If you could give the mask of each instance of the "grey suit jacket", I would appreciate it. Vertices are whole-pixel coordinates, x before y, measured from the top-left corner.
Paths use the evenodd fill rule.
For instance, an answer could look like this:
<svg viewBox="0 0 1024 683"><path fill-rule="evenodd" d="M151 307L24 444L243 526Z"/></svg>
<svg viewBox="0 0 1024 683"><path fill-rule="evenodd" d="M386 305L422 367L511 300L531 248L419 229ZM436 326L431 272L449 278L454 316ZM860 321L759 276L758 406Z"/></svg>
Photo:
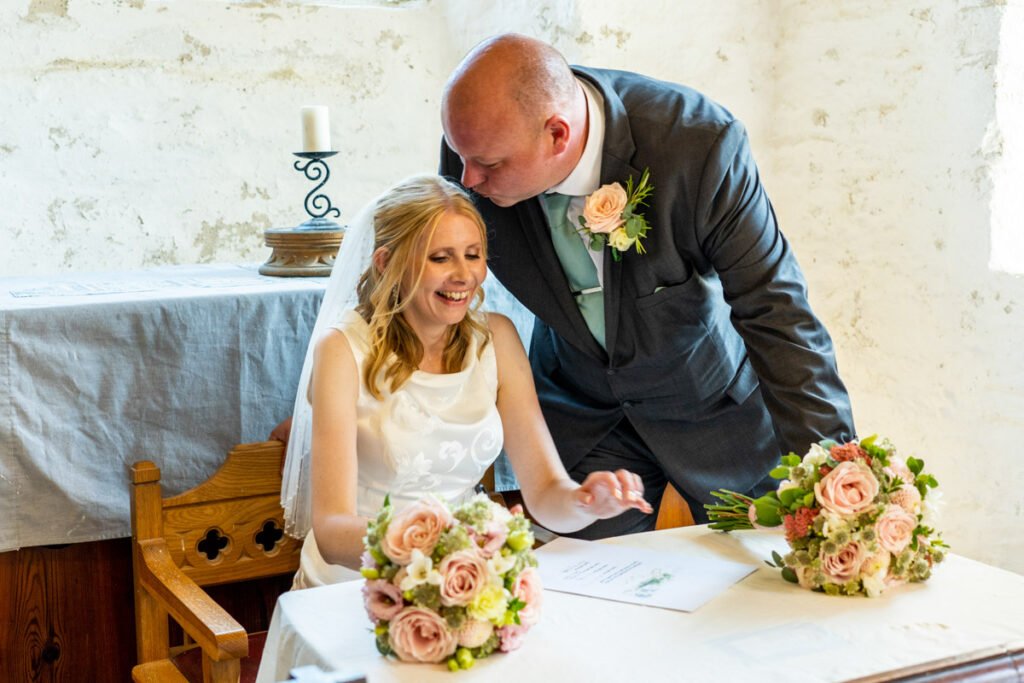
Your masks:
<svg viewBox="0 0 1024 683"><path fill-rule="evenodd" d="M643 211L650 225L643 256L630 249L620 261L604 258L607 354L589 333L553 249L543 210L535 197L504 209L479 196L473 197L489 228L489 266L505 286L538 317L529 351L542 408L564 463L569 468L587 454L625 415L659 457L685 457L694 479L682 482L692 493L725 486L742 492L764 477L782 452L804 452L810 444L823 438L845 439L855 435L848 395L837 373L831 338L809 308L804 278L760 182L744 128L728 111L692 89L625 72L576 67L574 73L592 83L604 97L606 131L601 166L601 184L636 180L649 168L654 191ZM721 441L695 452L682 441L686 422L719 418L723 403L741 403L759 386L775 430L777 444L745 446L742 434L733 434L724 418ZM459 179L463 168L458 157L442 142L441 173Z"/></svg>

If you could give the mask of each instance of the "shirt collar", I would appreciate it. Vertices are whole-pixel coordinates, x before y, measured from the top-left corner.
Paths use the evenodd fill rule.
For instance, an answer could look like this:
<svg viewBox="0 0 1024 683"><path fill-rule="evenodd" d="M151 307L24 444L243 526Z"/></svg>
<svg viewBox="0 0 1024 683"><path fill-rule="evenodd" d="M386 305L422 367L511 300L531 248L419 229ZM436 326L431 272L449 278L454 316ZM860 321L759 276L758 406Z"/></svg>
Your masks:
<svg viewBox="0 0 1024 683"><path fill-rule="evenodd" d="M586 97L588 112L588 133L583 154L573 171L559 184L549 189L546 193L556 193L574 196L588 195L600 188L601 156L604 142L605 126L604 103L602 95L589 83L577 77L577 81L582 87Z"/></svg>

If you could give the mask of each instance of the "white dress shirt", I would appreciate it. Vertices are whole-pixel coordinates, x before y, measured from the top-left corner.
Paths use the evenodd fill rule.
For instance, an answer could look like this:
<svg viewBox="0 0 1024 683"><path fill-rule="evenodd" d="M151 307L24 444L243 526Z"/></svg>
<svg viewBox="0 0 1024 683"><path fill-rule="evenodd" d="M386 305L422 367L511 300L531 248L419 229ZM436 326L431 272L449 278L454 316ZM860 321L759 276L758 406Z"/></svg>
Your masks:
<svg viewBox="0 0 1024 683"><path fill-rule="evenodd" d="M579 225L578 217L582 214L586 196L597 190L600 186L601 159L605 130L604 100L600 93L587 82L577 78L577 82L582 86L587 101L588 121L588 132L583 153L574 170L559 184L549 189L546 193L555 193L573 196L566 213L571 226L578 229ZM588 237L580 232L580 238L587 247L587 251L595 265L599 281L603 288L603 268L604 250L596 251L590 250Z"/></svg>

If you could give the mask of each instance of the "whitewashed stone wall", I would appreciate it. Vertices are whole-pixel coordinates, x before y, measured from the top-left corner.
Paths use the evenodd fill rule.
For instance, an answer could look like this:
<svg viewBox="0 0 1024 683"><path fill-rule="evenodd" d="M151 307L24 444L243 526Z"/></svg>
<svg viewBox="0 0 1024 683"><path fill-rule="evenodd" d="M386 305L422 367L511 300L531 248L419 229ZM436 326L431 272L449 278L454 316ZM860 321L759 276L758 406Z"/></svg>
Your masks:
<svg viewBox="0 0 1024 683"><path fill-rule="evenodd" d="M832 331L860 431L886 433L907 453L923 457L945 488L945 535L959 553L1024 573L1024 472L1018 453L1024 432L1024 286L1019 250L1022 152L1019 116L1024 95L1020 49L999 51L1000 39L1024 44L1021 3L924 0L912 4L874 0L854 3L747 0L704 2L572 0L385 2L365 7L349 2L258 2L122 0L8 0L0 9L0 274L135 268L153 264L265 259L261 230L300 223L307 182L290 167L299 141L298 107L312 102L330 105L335 156L328 190L346 217L395 178L436 168L439 89L459 57L481 37L510 29L549 39L574 62L630 69L694 86L721 101L747 124L762 174L784 228L805 269L816 309Z"/></svg>

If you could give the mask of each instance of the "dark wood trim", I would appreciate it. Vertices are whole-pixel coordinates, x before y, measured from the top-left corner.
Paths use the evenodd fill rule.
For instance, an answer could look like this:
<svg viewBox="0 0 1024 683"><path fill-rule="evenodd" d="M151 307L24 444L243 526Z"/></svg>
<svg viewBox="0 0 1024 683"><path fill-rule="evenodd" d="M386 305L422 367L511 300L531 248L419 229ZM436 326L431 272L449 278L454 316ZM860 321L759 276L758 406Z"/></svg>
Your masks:
<svg viewBox="0 0 1024 683"><path fill-rule="evenodd" d="M938 660L851 680L846 683L954 683L964 681L983 681L987 683L1015 683L1024 681L1024 640Z"/></svg>

